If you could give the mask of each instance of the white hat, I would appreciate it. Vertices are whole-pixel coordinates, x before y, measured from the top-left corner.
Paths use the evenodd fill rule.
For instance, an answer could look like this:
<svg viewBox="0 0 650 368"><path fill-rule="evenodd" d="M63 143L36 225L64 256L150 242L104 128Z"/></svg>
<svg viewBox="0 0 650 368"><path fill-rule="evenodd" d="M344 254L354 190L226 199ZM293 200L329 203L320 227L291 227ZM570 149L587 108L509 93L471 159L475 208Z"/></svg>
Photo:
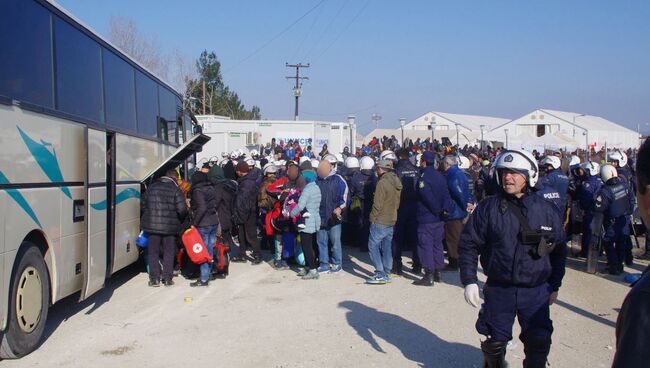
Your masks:
<svg viewBox="0 0 650 368"><path fill-rule="evenodd" d="M374 160L369 156L365 156L360 159L360 169L363 170L372 170L375 164Z"/></svg>
<svg viewBox="0 0 650 368"><path fill-rule="evenodd" d="M360 164L359 159L353 156L350 156L345 159L345 166L348 168L359 168L360 166Z"/></svg>
<svg viewBox="0 0 650 368"><path fill-rule="evenodd" d="M601 166L600 171L600 175L603 182L605 183L611 179L618 176L617 170L614 166L609 164L606 164Z"/></svg>
<svg viewBox="0 0 650 368"><path fill-rule="evenodd" d="M494 166L497 170L502 169L508 169L520 172L525 173L530 187L535 187L539 176L538 172L539 172L538 166L534 157L531 153L523 150L505 150L495 160ZM501 180L500 175L496 175L497 183L501 184Z"/></svg>

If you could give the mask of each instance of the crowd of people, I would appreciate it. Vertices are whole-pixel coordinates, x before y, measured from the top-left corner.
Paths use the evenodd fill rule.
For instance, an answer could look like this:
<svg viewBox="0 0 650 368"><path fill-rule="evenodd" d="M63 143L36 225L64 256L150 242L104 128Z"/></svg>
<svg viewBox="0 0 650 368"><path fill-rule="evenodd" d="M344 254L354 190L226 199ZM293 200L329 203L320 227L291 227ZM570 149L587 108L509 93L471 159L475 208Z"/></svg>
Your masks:
<svg viewBox="0 0 650 368"><path fill-rule="evenodd" d="M590 152L590 161L565 152L531 153L521 150L453 146L450 142L408 141L401 145L395 137L383 137L353 151L330 153L326 144L316 155L309 140L303 148L298 142L274 140L254 151L237 150L203 162L186 182L174 169L148 187L142 201L142 230L150 234L148 250L150 286L172 285L173 270L191 264L176 256L179 230L195 225L212 256L212 244L239 251L231 259L227 251L214 253L214 261L195 267L193 287L208 286L211 280L228 276L228 262L262 264L264 248L272 252L271 266L282 271L294 264L301 278L311 280L343 271L343 244L368 252L374 271L367 284L386 284L406 271L418 276L415 285L430 287L441 281L442 272L457 272L465 288L465 300L481 310L476 330L489 338L481 344L487 367L503 367L507 341L511 340L514 317L518 315L526 358L524 367L545 367L553 330L548 308L557 298L564 274L567 240L581 234L581 250L575 257L598 256L603 249L607 259L607 272L616 276L633 263L631 235L634 224L636 178L626 152ZM477 275L479 262L487 278L481 301ZM406 267L401 253L412 251L412 267Z"/></svg>

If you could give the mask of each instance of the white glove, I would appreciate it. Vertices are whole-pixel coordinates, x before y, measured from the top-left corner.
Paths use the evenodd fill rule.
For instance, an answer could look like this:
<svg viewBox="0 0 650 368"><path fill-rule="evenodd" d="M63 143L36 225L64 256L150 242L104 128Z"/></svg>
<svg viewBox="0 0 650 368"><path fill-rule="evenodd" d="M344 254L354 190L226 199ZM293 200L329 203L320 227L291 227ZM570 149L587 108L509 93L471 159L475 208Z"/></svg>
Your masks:
<svg viewBox="0 0 650 368"><path fill-rule="evenodd" d="M465 286L464 293L464 297L466 302L475 308L479 308L483 301L480 297L479 290L479 288L477 284L473 283L474 284L469 284Z"/></svg>

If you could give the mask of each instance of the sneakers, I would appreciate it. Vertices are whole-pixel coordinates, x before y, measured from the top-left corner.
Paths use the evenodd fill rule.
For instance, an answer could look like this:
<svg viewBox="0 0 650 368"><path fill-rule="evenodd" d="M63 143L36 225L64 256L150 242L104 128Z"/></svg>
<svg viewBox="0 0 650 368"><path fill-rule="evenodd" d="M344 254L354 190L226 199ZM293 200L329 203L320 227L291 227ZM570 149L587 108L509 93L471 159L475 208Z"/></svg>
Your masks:
<svg viewBox="0 0 650 368"><path fill-rule="evenodd" d="M317 270L313 269L311 269L303 276L302 277L303 280L312 280L319 279L319 273Z"/></svg>
<svg viewBox="0 0 650 368"><path fill-rule="evenodd" d="M302 218L306 219L311 217L311 214L307 211L305 210L301 215Z"/></svg>
<svg viewBox="0 0 650 368"><path fill-rule="evenodd" d="M300 230L302 230L306 228L306 227L304 223L301 223L297 225L297 228Z"/></svg>
<svg viewBox="0 0 650 368"><path fill-rule="evenodd" d="M277 270L285 270L289 269L289 267L287 263L283 260L275 260L273 264L273 267Z"/></svg>
<svg viewBox="0 0 650 368"><path fill-rule="evenodd" d="M150 279L148 283L148 286L153 287L160 287L160 280L154 279Z"/></svg>
<svg viewBox="0 0 650 368"><path fill-rule="evenodd" d="M300 268L300 269L296 275L296 276L301 277L305 276L310 271L306 269L308 268Z"/></svg>
<svg viewBox="0 0 650 368"><path fill-rule="evenodd" d="M331 269L331 267L329 265L321 265L317 270L318 273L329 273Z"/></svg>
<svg viewBox="0 0 650 368"><path fill-rule="evenodd" d="M376 285L385 284L389 282L386 277L383 276L378 274L375 274L374 276L366 280L366 283L369 284Z"/></svg>
<svg viewBox="0 0 650 368"><path fill-rule="evenodd" d="M339 265L333 265L335 266L331 267L329 272L332 273L337 273L341 271L342 269L343 268Z"/></svg>
<svg viewBox="0 0 650 368"><path fill-rule="evenodd" d="M261 264L263 260L262 260L261 256L255 256L252 261L252 265L257 265Z"/></svg>
<svg viewBox="0 0 650 368"><path fill-rule="evenodd" d="M197 280L197 281L190 283L190 287L206 287L210 284L208 283L210 282L206 281Z"/></svg>

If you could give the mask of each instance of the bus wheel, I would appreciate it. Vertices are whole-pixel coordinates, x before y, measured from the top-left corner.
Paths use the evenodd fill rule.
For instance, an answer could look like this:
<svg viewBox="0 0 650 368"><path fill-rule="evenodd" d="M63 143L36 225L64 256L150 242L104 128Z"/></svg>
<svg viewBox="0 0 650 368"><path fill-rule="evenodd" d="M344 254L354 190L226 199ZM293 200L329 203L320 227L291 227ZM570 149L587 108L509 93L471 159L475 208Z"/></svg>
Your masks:
<svg viewBox="0 0 650 368"><path fill-rule="evenodd" d="M47 268L41 253L37 247L27 242L22 246L17 258L17 265L12 273L7 320L7 326L0 345L0 358L6 359L19 358L30 353L38 346L44 331L49 305L50 284Z"/></svg>

